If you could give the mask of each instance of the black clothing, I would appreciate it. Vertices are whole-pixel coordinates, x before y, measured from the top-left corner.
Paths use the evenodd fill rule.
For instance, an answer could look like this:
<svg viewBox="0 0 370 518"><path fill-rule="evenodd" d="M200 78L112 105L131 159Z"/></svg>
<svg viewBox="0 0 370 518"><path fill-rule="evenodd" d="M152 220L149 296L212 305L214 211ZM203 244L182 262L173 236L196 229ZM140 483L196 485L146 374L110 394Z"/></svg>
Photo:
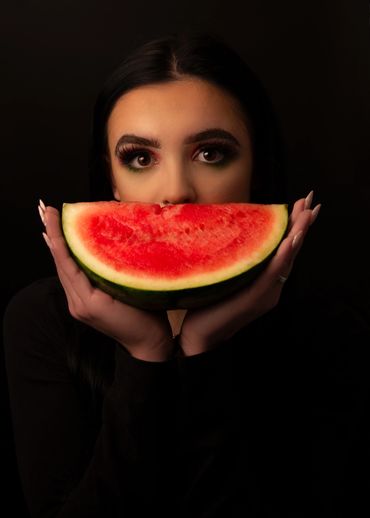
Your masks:
<svg viewBox="0 0 370 518"><path fill-rule="evenodd" d="M366 516L370 476L369 451L369 331L367 323L346 305L321 297L282 299L276 308L244 328L212 351L189 357L175 356L166 362L147 362L134 358L122 347L90 328L88 334L78 333L84 326L70 316L63 290L57 277L40 280L18 292L9 303L4 320L5 353L17 456L23 489L32 516L57 518L169 516L176 518L295 517ZM84 347L105 347L114 353L113 380L106 390L101 405L77 384L68 362L68 346L85 339Z"/></svg>

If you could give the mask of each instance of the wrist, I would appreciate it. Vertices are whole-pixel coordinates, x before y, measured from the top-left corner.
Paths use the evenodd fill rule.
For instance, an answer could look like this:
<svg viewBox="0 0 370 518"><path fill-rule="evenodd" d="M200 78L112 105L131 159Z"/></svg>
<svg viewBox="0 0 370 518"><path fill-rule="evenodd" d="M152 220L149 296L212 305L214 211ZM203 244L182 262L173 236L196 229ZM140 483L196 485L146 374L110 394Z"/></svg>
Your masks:
<svg viewBox="0 0 370 518"><path fill-rule="evenodd" d="M153 343L143 345L134 347L127 347L127 344L118 341L118 344L122 347L133 357L140 360L150 362L164 362L169 360L173 357L175 348L175 343L174 339L170 338L157 345L153 345Z"/></svg>
<svg viewBox="0 0 370 518"><path fill-rule="evenodd" d="M199 340L189 340L185 337L179 334L178 339L179 346L178 347L181 352L177 355L185 357L192 356L206 352L208 348L205 343L203 343Z"/></svg>

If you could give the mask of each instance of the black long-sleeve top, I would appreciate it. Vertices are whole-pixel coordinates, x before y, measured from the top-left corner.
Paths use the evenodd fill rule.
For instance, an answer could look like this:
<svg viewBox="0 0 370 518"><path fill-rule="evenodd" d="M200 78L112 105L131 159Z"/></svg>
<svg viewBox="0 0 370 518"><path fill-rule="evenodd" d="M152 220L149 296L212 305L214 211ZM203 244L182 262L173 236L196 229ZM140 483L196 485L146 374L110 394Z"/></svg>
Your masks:
<svg viewBox="0 0 370 518"><path fill-rule="evenodd" d="M370 492L369 417L370 356L368 323L348 307L320 296L282 300L276 308L241 330L229 341L220 343L214 350L189 357L176 356L164 362L149 362L134 358L122 347L90 328L87 333L84 325L70 317L63 289L56 276L37 281L17 293L8 304L4 320L5 355L17 458L24 495L32 517L55 517L59 518L169 516L178 518L352 516L355 509L363 510ZM90 347L99 352L103 367L105 355L113 354L112 376L101 398L82 388L68 358L71 344L85 351Z"/></svg>

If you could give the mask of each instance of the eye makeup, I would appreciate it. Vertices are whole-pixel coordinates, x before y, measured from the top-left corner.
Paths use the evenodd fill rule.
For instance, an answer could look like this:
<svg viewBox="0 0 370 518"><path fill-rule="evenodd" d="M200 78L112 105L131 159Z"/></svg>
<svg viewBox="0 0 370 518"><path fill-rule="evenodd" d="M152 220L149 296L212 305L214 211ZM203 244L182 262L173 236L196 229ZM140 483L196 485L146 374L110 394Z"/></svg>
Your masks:
<svg viewBox="0 0 370 518"><path fill-rule="evenodd" d="M131 145L121 145L116 147L116 155L121 165L133 171L141 171L150 168L158 163L157 155L147 148L141 146ZM199 147L193 156L196 157L204 153L211 152L211 155L222 156L216 161L198 160L205 165L220 168L224 167L239 155L239 151L231 144L227 143L224 141L212 141ZM134 167L133 162L140 158L144 158L144 163L140 168L140 163L136 162L138 165ZM147 164L149 159L150 164Z"/></svg>
<svg viewBox="0 0 370 518"><path fill-rule="evenodd" d="M131 170L136 171L149 168L145 163L143 167L136 167L132 165L132 162L140 157L141 158L145 157L146 159L153 160L155 156L152 151L144 147L133 145L125 145L116 148L116 155L118 158L121 165Z"/></svg>
<svg viewBox="0 0 370 518"><path fill-rule="evenodd" d="M211 152L211 155L215 153L217 154L221 154L222 158L214 162L205 160L198 160L205 165L220 168L226 167L230 163L239 156L240 153L236 147L223 141L218 142L214 142L207 144L201 146L197 152L196 157L203 153Z"/></svg>

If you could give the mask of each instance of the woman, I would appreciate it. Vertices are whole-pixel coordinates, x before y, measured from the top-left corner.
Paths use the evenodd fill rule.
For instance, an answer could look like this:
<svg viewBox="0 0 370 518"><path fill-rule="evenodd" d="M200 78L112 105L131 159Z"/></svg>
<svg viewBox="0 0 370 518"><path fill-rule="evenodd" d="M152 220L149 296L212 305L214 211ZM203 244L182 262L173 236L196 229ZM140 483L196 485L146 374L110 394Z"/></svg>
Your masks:
<svg viewBox="0 0 370 518"><path fill-rule="evenodd" d="M69 255L61 231L58 209L41 204L39 211L46 228L44 236L54 259L58 276L37 281L17 294L8 306L4 323L7 370L18 462L24 493L32 516L84 517L99 516L142 516L148 513L180 517L288 516L289 512L308 513L314 497L322 497L312 461L319 438L307 432L318 396L321 379L312 387L312 364L306 359L318 349L317 337L332 338L334 330L345 345L353 328L332 322L326 306L317 299L315 310L300 296L287 297L288 279L309 228L317 217L321 205L312 208L312 194L295 202L290 215L289 232L266 269L252 285L212 306L190 311L148 312L119 302L92 286ZM174 34L147 43L127 57L105 84L95 105L91 152L91 200L109 199L166 203L284 202L282 155L278 127L264 89L239 56L220 39L208 35Z"/></svg>

